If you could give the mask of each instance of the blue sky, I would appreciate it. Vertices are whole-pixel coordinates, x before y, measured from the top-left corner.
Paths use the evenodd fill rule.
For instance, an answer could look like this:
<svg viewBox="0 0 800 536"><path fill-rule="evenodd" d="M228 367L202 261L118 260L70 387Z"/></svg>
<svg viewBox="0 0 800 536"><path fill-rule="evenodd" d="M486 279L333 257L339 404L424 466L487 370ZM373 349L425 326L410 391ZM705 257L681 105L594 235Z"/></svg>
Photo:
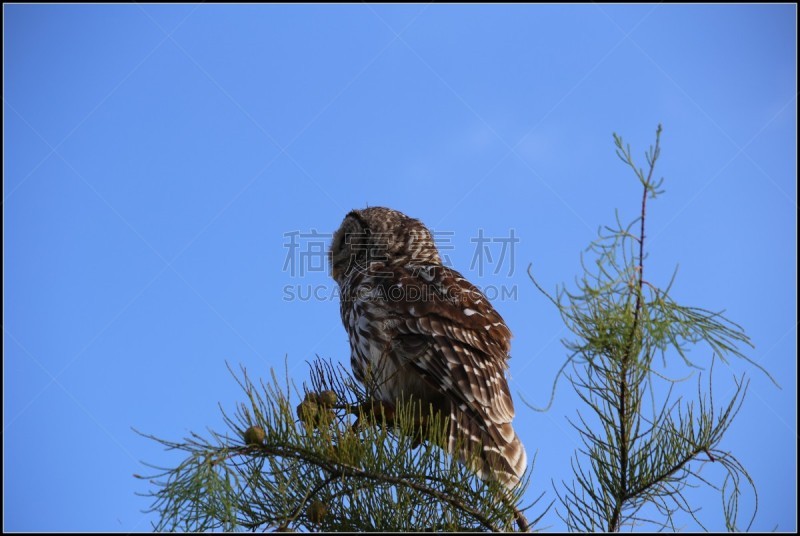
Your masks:
<svg viewBox="0 0 800 536"><path fill-rule="evenodd" d="M796 344L797 338L796 9L788 5L238 5L5 5L4 10L4 523L6 530L141 531L151 527L146 500L133 494L148 489L131 474L145 472L139 461L173 466L178 459L132 432L131 427L169 439L222 426L217 403L229 408L243 397L225 367L225 359L263 377L286 360L296 381L307 379L306 361L316 355L346 362L350 356L332 281L314 252L327 245L328 236L350 209L382 204L404 211L440 233L452 264L482 288L516 290L493 301L513 332L511 388L541 406L566 353L558 340L566 335L558 315L525 275L528 262L546 289L572 280L580 272L579 254L618 208L624 221L635 217L640 193L635 179L613 153L612 131L622 134L641 160L659 122L664 124L660 168L666 194L649 206L647 275L655 285L666 285L676 264L680 267L672 295L680 302L722 311L746 329L756 347L747 354L780 380L780 391L752 366L738 361L715 369L724 394L731 372L751 374L750 394L724 442L750 472L761 494L754 529L796 531ZM550 412L538 414L518 401L516 426L536 465L529 494L555 497L550 483L570 479L569 458L579 440L565 420L577 411L576 399L562 381ZM506 239L512 230L519 241L500 263L502 242L492 241L483 271L473 264L477 236ZM710 528L722 529L719 498L704 491L692 494ZM543 525L564 529L553 511ZM691 356L708 361L707 349L698 348Z"/></svg>

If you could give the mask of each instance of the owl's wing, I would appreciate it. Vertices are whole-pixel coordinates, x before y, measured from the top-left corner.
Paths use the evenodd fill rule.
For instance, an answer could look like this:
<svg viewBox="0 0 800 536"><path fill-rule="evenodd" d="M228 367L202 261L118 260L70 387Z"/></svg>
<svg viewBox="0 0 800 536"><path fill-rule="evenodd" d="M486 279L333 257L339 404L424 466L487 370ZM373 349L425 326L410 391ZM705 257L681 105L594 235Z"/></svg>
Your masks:
<svg viewBox="0 0 800 536"><path fill-rule="evenodd" d="M514 415L514 408L505 377L511 333L500 316L483 293L456 271L439 265L398 269L387 282L389 288L384 289L385 305L395 320L397 333L395 341L408 363L433 387L444 392L458 403L495 423L510 423Z"/></svg>
<svg viewBox="0 0 800 536"><path fill-rule="evenodd" d="M462 445L458 453L462 460L467 460L476 447L481 453L481 461L474 469L483 477L491 473L508 485L514 485L525 471L527 460L525 450L511 424L515 412L505 376L511 333L485 296L459 273L443 266L432 266L421 269L396 269L383 290L384 305L393 321L392 354L401 367L407 366L415 372L408 381L420 381L426 385L422 392L435 393L430 402L445 401L441 409L449 412L450 424L449 451L454 452L458 443ZM421 392L418 388L407 386L413 392Z"/></svg>

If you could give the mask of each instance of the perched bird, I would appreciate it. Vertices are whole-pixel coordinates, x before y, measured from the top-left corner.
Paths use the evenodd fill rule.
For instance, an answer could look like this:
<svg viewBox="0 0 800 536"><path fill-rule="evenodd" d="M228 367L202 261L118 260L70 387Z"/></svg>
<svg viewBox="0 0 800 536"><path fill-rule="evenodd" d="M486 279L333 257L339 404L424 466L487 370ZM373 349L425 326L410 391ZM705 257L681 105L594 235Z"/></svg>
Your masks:
<svg viewBox="0 0 800 536"><path fill-rule="evenodd" d="M516 485L527 467L526 452L511 423L515 412L505 375L508 366L511 332L483 293L456 271L443 265L430 232L420 221L395 210L382 207L370 207L348 213L334 236L329 254L332 275L340 287L342 321L349 336L352 369L357 380L365 384L379 402L392 405L402 398L418 400L449 419L448 451L455 454L463 461L469 460L472 452L480 451L480 459L471 466L480 477L497 479L510 488Z"/></svg>

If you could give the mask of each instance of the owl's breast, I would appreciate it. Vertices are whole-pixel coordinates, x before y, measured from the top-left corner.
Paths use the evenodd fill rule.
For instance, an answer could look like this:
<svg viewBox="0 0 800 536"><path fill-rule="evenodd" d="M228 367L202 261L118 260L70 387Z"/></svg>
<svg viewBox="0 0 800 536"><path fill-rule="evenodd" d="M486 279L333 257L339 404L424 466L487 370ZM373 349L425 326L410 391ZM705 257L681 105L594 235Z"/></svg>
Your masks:
<svg viewBox="0 0 800 536"><path fill-rule="evenodd" d="M351 365L356 379L363 383L370 389L375 391L374 395L389 401L394 401L398 395L390 387L397 383L397 363L392 353L392 338L396 332L395 321L389 308L386 307L385 296L380 295L380 287L370 288L362 285L350 299L342 302L342 320L348 334L351 351Z"/></svg>

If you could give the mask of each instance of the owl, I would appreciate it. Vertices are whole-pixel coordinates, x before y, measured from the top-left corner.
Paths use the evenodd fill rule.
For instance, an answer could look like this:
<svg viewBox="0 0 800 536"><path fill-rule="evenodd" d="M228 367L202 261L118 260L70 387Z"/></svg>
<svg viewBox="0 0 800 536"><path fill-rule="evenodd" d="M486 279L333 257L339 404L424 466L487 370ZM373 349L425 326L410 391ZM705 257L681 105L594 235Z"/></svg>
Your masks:
<svg viewBox="0 0 800 536"><path fill-rule="evenodd" d="M349 212L333 237L329 258L332 274L340 289L341 318L349 337L353 373L357 380L364 383L377 401L391 405L411 397L449 419L447 450L466 462L477 449L481 457L471 468L483 479L493 478L513 489L526 469L526 452L511 423L515 413L505 374L508 367L511 332L484 294L458 272L443 265L430 232L420 221L395 210L382 207L370 207Z"/></svg>

